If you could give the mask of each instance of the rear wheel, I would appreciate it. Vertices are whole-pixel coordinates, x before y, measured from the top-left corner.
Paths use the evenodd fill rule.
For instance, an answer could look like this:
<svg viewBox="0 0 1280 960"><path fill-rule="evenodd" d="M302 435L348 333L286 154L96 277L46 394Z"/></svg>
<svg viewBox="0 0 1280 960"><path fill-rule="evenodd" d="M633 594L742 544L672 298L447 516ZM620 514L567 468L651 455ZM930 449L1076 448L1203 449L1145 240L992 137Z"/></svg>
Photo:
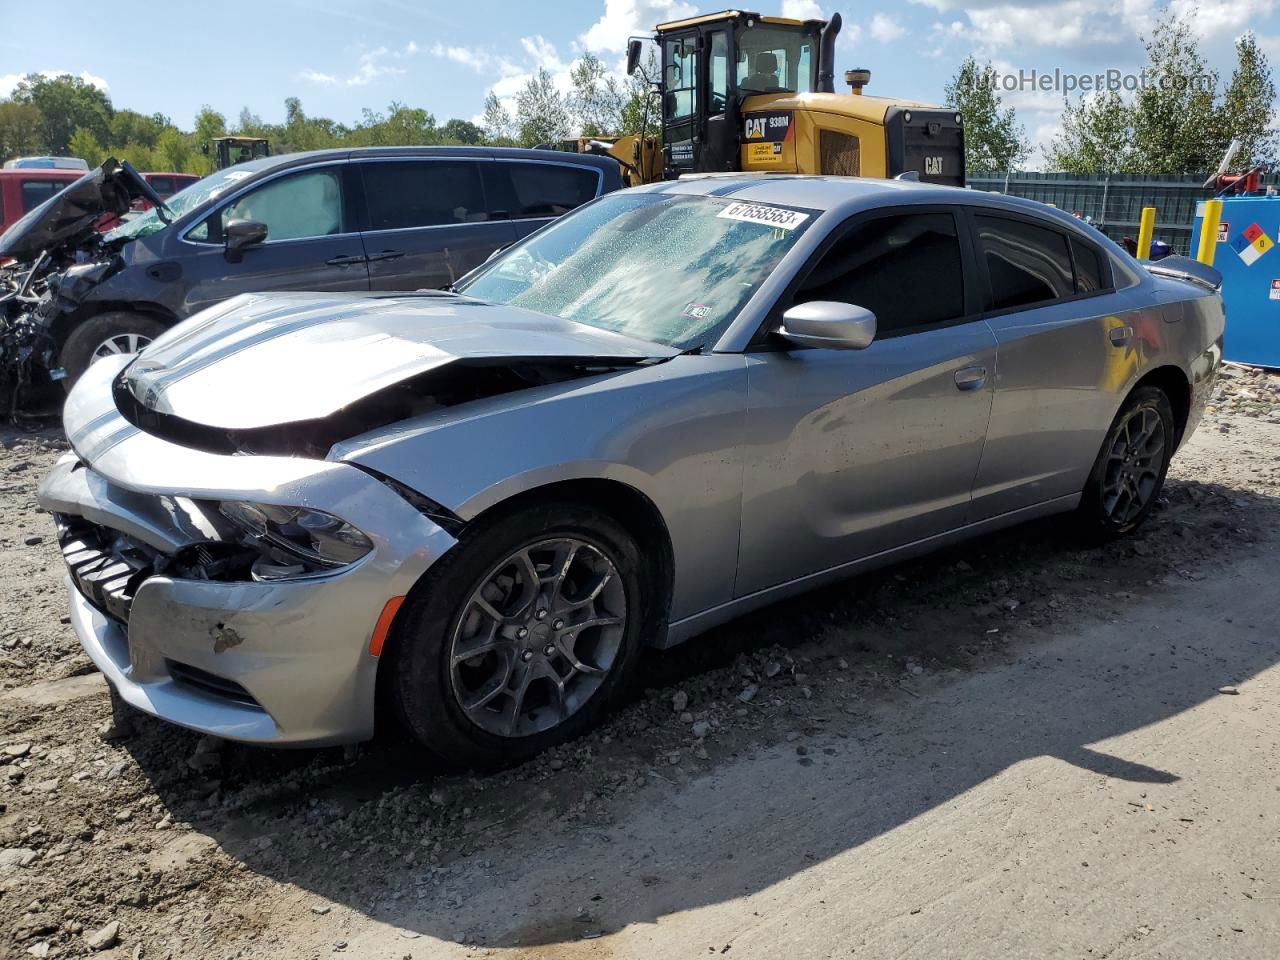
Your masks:
<svg viewBox="0 0 1280 960"><path fill-rule="evenodd" d="M400 714L412 733L433 752L458 766L490 768L518 762L590 728L624 682L640 647L644 619L640 554L634 539L615 519L593 508L568 504L545 504L479 522L411 594L397 621L391 660L391 686Z"/></svg>
<svg viewBox="0 0 1280 960"><path fill-rule="evenodd" d="M1162 489L1174 447L1175 429L1171 405L1165 393L1156 387L1141 387L1130 395L1115 418L1089 477L1080 506L1080 514L1090 534L1106 538L1124 535L1139 527L1151 512Z"/></svg>
<svg viewBox="0 0 1280 960"><path fill-rule="evenodd" d="M112 311L89 318L77 326L68 336L60 354L59 362L66 374L62 384L68 391L93 362L110 356L136 353L148 345L166 329L166 325L153 317L127 311Z"/></svg>

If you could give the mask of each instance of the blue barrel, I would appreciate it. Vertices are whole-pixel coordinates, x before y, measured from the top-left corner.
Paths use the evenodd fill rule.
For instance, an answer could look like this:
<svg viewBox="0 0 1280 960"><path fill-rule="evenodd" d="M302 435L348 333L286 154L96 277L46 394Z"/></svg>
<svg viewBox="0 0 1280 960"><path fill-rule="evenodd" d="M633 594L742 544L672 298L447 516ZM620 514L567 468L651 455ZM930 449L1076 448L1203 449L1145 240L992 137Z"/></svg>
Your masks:
<svg viewBox="0 0 1280 960"><path fill-rule="evenodd" d="M1280 197L1225 197L1213 266L1223 275L1222 294L1227 320L1224 338L1224 359L1241 364L1280 368ZM1191 254L1198 249L1203 210L1201 203L1197 208L1192 230Z"/></svg>

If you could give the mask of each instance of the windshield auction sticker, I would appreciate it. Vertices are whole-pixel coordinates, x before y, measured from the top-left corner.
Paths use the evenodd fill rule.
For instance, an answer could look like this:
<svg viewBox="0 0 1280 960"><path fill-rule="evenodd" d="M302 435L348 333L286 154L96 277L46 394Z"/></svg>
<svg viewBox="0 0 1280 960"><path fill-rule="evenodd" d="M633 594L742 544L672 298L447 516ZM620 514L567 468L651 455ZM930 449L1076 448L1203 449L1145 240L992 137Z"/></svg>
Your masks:
<svg viewBox="0 0 1280 960"><path fill-rule="evenodd" d="M734 202L716 215L720 218L738 220L788 230L794 229L808 219L808 214L783 208L754 203Z"/></svg>

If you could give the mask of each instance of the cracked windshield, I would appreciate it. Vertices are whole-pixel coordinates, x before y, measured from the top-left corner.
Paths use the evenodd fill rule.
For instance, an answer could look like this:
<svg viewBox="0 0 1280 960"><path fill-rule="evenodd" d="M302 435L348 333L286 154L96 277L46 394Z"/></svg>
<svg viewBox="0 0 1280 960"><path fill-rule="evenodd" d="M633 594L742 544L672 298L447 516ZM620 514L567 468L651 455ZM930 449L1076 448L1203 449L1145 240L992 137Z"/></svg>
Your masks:
<svg viewBox="0 0 1280 960"><path fill-rule="evenodd" d="M683 349L709 345L724 331L753 293L813 221L814 213L774 205L752 204L702 197L641 194L609 196L541 233L493 263L458 290L468 296L504 303Z"/></svg>

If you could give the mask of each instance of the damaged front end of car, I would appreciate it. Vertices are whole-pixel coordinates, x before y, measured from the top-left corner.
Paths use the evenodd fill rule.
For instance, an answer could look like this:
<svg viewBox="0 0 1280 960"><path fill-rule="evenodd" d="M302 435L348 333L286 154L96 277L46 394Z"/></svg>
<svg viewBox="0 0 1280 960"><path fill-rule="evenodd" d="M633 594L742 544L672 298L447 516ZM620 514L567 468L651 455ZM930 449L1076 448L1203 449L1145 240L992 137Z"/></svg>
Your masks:
<svg viewBox="0 0 1280 960"><path fill-rule="evenodd" d="M11 418L31 406L44 388L62 378L58 366L59 322L75 311L94 288L124 266L120 251L128 239L110 240L96 229L105 218L117 218L127 213L136 199L145 199L163 211L163 201L129 163L110 159L19 219L0 238L0 411Z"/></svg>

